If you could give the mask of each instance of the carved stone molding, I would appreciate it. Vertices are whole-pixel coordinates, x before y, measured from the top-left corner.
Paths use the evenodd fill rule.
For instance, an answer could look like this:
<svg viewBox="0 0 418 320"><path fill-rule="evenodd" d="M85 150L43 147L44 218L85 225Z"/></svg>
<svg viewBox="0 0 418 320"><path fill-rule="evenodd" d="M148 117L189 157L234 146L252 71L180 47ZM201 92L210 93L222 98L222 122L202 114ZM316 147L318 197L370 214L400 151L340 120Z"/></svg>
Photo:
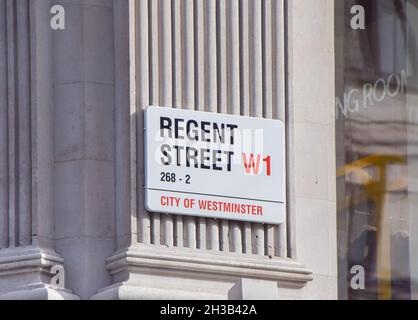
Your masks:
<svg viewBox="0 0 418 320"><path fill-rule="evenodd" d="M177 298L208 299L227 299L229 293L228 286L212 292L200 290L201 286L206 286L206 282L213 283L220 281L233 285L243 278L277 282L277 287L300 289L313 279L312 272L301 264L289 259L262 257L264 256L252 256L227 252L219 252L215 253L208 251L158 247L148 245L138 244L117 253L107 259L107 268L113 277L115 285L104 289L92 298L97 299L148 299L153 298L164 299ZM165 279L171 278L184 279L205 279L201 283L197 281L195 285L190 286L186 284L180 288L174 288L164 284Z"/></svg>
<svg viewBox="0 0 418 320"><path fill-rule="evenodd" d="M58 300L73 300L79 298L72 294L69 290L49 284L54 274L50 270L57 265L62 266L65 261L53 251L41 249L39 247L31 246L29 247L12 248L0 250L0 300L5 299Z"/></svg>

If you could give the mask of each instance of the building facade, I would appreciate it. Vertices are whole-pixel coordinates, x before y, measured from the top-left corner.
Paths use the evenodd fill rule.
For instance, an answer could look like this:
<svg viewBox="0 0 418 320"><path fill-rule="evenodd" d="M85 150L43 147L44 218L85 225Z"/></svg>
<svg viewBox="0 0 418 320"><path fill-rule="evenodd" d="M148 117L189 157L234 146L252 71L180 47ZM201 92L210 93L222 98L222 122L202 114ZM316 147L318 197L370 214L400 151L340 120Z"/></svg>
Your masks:
<svg viewBox="0 0 418 320"><path fill-rule="evenodd" d="M338 298L337 263L337 217L335 116L334 0L275 0L0 0L0 299L334 299ZM144 108L151 105L282 120L286 126L286 182L287 196L286 223L277 226L146 212L144 203ZM55 4L65 8L65 29L51 29L51 9Z"/></svg>

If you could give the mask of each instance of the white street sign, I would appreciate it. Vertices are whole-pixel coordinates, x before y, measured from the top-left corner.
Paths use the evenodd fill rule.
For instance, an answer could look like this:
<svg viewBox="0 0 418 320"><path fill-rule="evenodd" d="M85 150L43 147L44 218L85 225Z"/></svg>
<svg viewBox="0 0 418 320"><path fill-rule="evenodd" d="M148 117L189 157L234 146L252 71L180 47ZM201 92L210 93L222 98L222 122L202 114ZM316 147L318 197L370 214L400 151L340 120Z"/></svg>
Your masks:
<svg viewBox="0 0 418 320"><path fill-rule="evenodd" d="M148 211L155 212L274 224L279 224L285 222L285 137L284 126L282 121L158 107L148 107L145 112L145 150L146 164L145 173L146 207Z"/></svg>

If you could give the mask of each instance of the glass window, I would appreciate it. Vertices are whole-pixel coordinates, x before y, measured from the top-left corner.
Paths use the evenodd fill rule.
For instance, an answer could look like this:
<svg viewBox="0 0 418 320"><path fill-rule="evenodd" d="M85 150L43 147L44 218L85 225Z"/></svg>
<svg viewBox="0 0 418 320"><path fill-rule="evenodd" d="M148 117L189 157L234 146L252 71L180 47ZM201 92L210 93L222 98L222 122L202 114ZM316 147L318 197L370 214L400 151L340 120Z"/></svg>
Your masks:
<svg viewBox="0 0 418 320"><path fill-rule="evenodd" d="M338 220L339 294L341 299L418 299L418 90L418 60L416 55L418 43L418 0L343 0L336 2L335 40L336 58L336 123ZM365 29L352 29L352 18L361 18L351 13L351 8L356 5L363 6L365 14ZM361 267L365 275L364 287L361 282Z"/></svg>

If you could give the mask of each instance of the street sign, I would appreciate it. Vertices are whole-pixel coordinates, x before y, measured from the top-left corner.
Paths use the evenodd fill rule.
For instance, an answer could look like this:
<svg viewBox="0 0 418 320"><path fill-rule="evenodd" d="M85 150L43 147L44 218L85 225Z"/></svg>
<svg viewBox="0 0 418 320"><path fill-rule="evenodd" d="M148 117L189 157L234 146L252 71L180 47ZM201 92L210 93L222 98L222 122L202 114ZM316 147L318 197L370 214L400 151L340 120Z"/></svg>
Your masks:
<svg viewBox="0 0 418 320"><path fill-rule="evenodd" d="M238 116L151 106L145 110L145 204L148 211L155 212L273 224L282 224L285 220L285 135L283 122L276 120Z"/></svg>

